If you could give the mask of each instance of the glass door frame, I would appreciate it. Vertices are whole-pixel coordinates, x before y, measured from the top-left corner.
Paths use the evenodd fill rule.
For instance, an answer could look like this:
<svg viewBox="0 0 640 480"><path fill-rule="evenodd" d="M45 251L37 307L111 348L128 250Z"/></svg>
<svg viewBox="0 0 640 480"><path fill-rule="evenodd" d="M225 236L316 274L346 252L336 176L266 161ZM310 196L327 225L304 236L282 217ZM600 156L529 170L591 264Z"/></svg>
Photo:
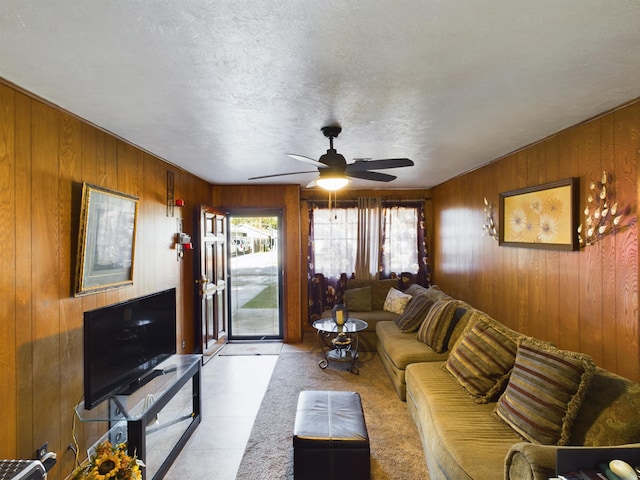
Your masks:
<svg viewBox="0 0 640 480"><path fill-rule="evenodd" d="M241 209L231 209L226 212L228 224L227 233L228 276L227 292L229 309L228 336L228 341L250 341L273 340L284 340L284 279L283 258L284 258L282 241L283 237L283 210L276 208L255 209L257 208ZM234 333L234 312L238 308L233 302L232 298L235 287L236 278L232 271L231 242L232 244L232 218L254 218L257 217L276 217L278 221L276 246L277 250L277 274L278 294L278 335L243 335Z"/></svg>

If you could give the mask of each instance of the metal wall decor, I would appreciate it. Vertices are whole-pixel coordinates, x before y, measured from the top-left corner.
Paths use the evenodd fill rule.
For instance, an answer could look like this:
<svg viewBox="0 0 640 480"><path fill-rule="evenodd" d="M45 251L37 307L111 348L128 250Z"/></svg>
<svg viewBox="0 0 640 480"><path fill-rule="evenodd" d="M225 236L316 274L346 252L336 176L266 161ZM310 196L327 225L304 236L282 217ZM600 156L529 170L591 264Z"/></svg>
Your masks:
<svg viewBox="0 0 640 480"><path fill-rule="evenodd" d="M485 222L482 228L484 234L489 236L493 239L497 241L499 237L493 218L493 208L491 202L488 201L486 197L483 198L484 202Z"/></svg>
<svg viewBox="0 0 640 480"><path fill-rule="evenodd" d="M577 230L581 246L588 246L592 245L607 235L613 233L621 227L621 221L628 207L624 209L620 209L617 202L611 204L613 200L613 192L611 186L607 183L610 178L604 170L600 180L590 182L589 191L587 198L587 203L583 211L585 218L584 224L580 224Z"/></svg>

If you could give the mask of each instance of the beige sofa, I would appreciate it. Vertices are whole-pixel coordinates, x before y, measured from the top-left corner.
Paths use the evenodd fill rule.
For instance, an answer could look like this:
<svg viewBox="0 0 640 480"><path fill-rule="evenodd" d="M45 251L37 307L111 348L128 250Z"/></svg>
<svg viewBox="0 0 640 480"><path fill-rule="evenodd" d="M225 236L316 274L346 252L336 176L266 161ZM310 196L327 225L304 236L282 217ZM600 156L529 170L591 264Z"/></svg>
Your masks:
<svg viewBox="0 0 640 480"><path fill-rule="evenodd" d="M561 445L586 446L633 446L640 441L640 385L595 366L586 355L559 350L547 343L522 335L463 302L451 298L433 289L430 294L439 297L434 306L449 302L456 307L448 310L446 345L438 344L438 353L417 338L424 327L424 323L417 332L402 332L395 321L377 322L377 350L400 398L406 398L408 408L420 433L431 479L528 479L545 480L555 476L556 454ZM576 371L574 380L561 379L551 388L543 382L530 387L535 402L551 391L550 401L557 402L551 415L544 406L535 405L529 418L521 418L512 414L510 409L524 408L517 397L519 389L527 379L528 368L544 370L548 356L563 367L565 361ZM504 346L508 353L498 355L507 373L498 370L494 377L474 374L474 368L482 362L471 355L486 348L473 346L479 337L491 339L492 348L499 350ZM479 394L474 385L476 380L488 380L491 388ZM546 425L541 422L549 422L549 431L541 433L528 425ZM555 374L549 374L550 380L557 381Z"/></svg>

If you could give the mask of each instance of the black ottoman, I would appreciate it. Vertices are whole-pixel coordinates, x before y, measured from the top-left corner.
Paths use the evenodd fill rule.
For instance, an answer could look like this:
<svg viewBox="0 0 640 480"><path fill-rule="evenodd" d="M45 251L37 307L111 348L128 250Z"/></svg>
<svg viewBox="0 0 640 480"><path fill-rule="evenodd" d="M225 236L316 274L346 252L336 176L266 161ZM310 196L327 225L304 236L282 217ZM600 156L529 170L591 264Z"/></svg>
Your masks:
<svg viewBox="0 0 640 480"><path fill-rule="evenodd" d="M331 391L302 391L299 395L293 435L294 461L294 478L300 480L357 480L370 478L370 445L360 397L357 392Z"/></svg>

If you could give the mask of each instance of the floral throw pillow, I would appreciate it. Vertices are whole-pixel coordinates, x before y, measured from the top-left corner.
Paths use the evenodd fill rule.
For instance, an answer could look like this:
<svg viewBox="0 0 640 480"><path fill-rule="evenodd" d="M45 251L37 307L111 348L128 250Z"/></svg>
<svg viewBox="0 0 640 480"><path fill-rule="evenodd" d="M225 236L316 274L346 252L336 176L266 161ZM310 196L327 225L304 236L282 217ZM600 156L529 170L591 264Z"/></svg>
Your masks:
<svg viewBox="0 0 640 480"><path fill-rule="evenodd" d="M394 288L390 288L386 298L382 310L398 314L402 314L410 300L413 298L411 295L405 294Z"/></svg>

